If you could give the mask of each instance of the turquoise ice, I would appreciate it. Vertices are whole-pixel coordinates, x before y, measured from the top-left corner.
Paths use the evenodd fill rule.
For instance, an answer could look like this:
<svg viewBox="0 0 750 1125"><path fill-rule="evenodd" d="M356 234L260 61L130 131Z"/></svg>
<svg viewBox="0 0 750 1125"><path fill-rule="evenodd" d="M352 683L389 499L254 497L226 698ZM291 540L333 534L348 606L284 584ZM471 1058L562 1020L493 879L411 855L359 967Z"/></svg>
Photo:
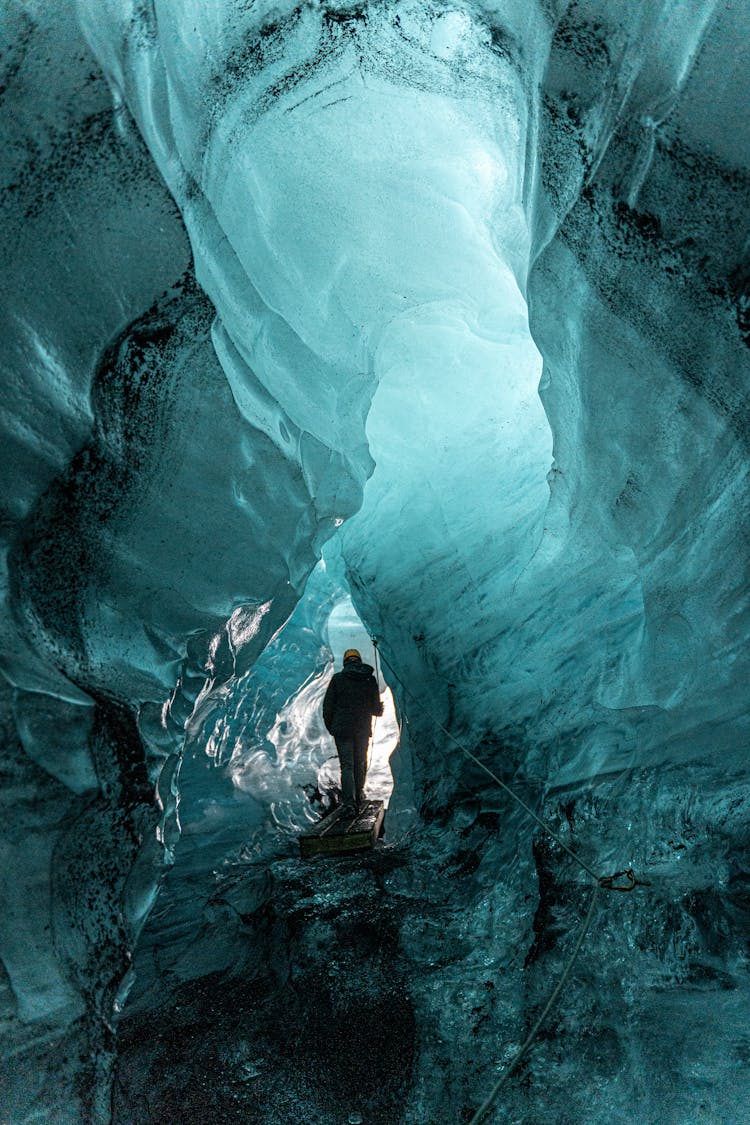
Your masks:
<svg viewBox="0 0 750 1125"><path fill-rule="evenodd" d="M500 1118L540 1123L742 1122L747 1101L748 382L748 14L738 0L598 2L127 0L13 0L2 16L3 244L2 553L3 909L0 913L0 1031L10 1123L138 1120L146 1111L190 1119L428 1124L468 1119L551 992L587 903L587 880L457 748L445 729L516 789L598 872L632 865L650 876L652 891L603 903L569 986L523 1077L504 1092ZM361 866L298 865L296 839L328 806L337 783L336 759L318 711L328 678L350 643L369 654L377 637L388 706L374 748L369 791L388 802L385 843ZM339 1026L349 1047L320 1063L321 1026ZM171 1061L191 1057L191 1080Z"/></svg>

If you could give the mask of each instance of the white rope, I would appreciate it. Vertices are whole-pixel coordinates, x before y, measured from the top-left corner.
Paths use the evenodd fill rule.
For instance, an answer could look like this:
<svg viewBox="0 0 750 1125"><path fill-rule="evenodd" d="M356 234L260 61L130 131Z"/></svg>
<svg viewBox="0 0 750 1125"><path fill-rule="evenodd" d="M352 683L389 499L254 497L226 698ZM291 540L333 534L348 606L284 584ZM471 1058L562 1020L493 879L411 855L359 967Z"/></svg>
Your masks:
<svg viewBox="0 0 750 1125"><path fill-rule="evenodd" d="M373 718L370 739L368 743L367 766L367 771L369 771L371 757L371 753L374 753L376 739L377 721L378 716L376 714ZM380 694L380 675L378 665L378 651L376 639L372 638L374 654L375 676L379 694Z"/></svg>

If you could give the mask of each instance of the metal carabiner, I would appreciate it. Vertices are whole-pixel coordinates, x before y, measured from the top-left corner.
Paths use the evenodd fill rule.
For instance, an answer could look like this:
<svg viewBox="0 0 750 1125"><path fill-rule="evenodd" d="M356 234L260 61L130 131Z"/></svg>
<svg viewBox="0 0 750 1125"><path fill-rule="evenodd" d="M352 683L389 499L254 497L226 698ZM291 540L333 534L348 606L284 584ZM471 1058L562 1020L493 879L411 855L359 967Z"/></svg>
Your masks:
<svg viewBox="0 0 750 1125"><path fill-rule="evenodd" d="M632 868L626 868L611 875L599 878L599 884L600 888L618 892L625 893L632 891L636 885L651 885L647 883L639 883ZM628 880L626 885L616 885L616 880L624 877Z"/></svg>

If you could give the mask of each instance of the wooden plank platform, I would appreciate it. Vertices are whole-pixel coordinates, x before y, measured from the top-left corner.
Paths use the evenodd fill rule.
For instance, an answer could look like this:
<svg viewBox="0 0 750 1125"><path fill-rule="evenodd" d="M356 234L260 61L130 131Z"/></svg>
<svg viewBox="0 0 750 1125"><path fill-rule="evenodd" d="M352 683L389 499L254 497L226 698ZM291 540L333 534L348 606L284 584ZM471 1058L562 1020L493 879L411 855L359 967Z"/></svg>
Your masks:
<svg viewBox="0 0 750 1125"><path fill-rule="evenodd" d="M299 838L301 857L308 858L317 854L341 854L371 849L378 837L383 823L385 811L383 801L370 800L365 802L362 811L358 813L345 812L340 806Z"/></svg>

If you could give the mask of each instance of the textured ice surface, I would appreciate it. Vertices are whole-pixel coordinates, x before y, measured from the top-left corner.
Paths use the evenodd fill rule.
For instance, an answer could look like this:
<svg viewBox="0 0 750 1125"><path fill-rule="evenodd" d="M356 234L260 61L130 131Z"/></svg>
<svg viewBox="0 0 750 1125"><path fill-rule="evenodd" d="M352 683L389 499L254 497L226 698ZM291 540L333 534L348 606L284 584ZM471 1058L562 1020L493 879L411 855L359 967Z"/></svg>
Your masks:
<svg viewBox="0 0 750 1125"><path fill-rule="evenodd" d="M587 901L586 880L439 731L437 717L537 807L597 871L633 864L651 876L652 890L606 900L545 1036L503 1096L497 1119L531 1123L743 1123L747 1104L748 397L748 14L740 2L283 3L13 0L2 15L2 366L3 819L0 1010L9 1121L300 1121L425 1125L468 1118L548 997ZM385 847L368 860L299 867L294 834L326 808L335 775L317 709L350 606L381 640L402 732L399 747L371 784L392 789ZM321 1049L328 1026L341 1029L339 1050Z"/></svg>

